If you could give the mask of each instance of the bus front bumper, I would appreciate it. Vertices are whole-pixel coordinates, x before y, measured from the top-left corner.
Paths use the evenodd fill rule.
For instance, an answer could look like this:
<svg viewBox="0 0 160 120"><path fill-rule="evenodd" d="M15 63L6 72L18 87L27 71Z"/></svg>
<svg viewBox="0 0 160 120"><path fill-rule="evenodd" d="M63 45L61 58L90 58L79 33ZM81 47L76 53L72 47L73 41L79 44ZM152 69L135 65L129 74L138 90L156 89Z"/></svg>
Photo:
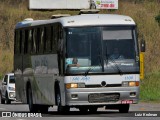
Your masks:
<svg viewBox="0 0 160 120"><path fill-rule="evenodd" d="M83 88L67 89L66 94L66 105L71 106L88 105L98 105L100 106L114 104L134 104L138 103L139 97L139 87L116 87L112 88Z"/></svg>

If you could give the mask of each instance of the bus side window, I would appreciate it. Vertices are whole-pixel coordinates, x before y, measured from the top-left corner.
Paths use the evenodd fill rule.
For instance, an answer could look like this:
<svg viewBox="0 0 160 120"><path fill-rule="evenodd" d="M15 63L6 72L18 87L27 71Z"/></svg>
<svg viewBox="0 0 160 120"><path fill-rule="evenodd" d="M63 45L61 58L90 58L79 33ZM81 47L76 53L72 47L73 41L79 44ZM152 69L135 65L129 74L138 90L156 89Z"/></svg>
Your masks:
<svg viewBox="0 0 160 120"><path fill-rule="evenodd" d="M50 45L52 53L53 51L54 47L53 49L54 45L53 47L54 37L53 26L51 26L51 47Z"/></svg>
<svg viewBox="0 0 160 120"><path fill-rule="evenodd" d="M23 52L24 46L23 42L24 42L25 35L24 30L20 30L20 35L19 48L20 52L18 53L22 54Z"/></svg>
<svg viewBox="0 0 160 120"><path fill-rule="evenodd" d="M58 49L57 47L58 55L58 62L59 66L58 64L59 68L59 71L60 75L63 75L64 71L63 66L64 68L63 54L63 41L62 37L63 37L62 29L61 25L58 24L58 27L57 32L58 32L57 36L58 34L57 38L57 42L58 46L57 44Z"/></svg>
<svg viewBox="0 0 160 120"><path fill-rule="evenodd" d="M47 53L51 52L51 26L47 26L46 28L45 26L45 33L44 46L44 52Z"/></svg>
<svg viewBox="0 0 160 120"><path fill-rule="evenodd" d="M52 26L52 52L55 53L57 52L57 33L56 26Z"/></svg>
<svg viewBox="0 0 160 120"><path fill-rule="evenodd" d="M31 54L32 48L32 30L28 30L28 52L30 52Z"/></svg>
<svg viewBox="0 0 160 120"><path fill-rule="evenodd" d="M28 44L29 32L28 30L25 30L25 34L24 45L24 54L27 54L28 52Z"/></svg>
<svg viewBox="0 0 160 120"><path fill-rule="evenodd" d="M47 37L45 36L47 36L46 31L47 33L46 28L45 26L44 28L44 32L43 45L43 53L47 52L46 51L46 41Z"/></svg>
<svg viewBox="0 0 160 120"><path fill-rule="evenodd" d="M36 35L36 53L39 53L40 51L40 28L37 28Z"/></svg>
<svg viewBox="0 0 160 120"><path fill-rule="evenodd" d="M40 31L39 38L40 36L39 43L39 52L42 53L43 53L44 41L44 34L45 30L44 32L44 27L42 27L41 26Z"/></svg>
<svg viewBox="0 0 160 120"><path fill-rule="evenodd" d="M37 30L35 28L33 31L33 45L32 43L33 46L32 53L34 53L35 55L36 51L36 40Z"/></svg>
<svg viewBox="0 0 160 120"><path fill-rule="evenodd" d="M19 45L20 41L20 33L19 35L20 31L18 30L16 30L15 33L15 44L14 42L15 46L14 44L14 50L15 54L19 54L20 52L20 48L19 50L20 46L19 48L20 43Z"/></svg>

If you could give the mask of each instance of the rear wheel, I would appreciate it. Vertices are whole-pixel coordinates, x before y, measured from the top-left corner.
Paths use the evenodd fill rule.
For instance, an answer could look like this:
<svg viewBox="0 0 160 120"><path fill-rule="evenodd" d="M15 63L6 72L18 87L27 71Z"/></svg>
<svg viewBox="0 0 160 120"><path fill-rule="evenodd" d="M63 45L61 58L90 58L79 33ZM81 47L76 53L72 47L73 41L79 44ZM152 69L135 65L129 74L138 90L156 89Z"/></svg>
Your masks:
<svg viewBox="0 0 160 120"><path fill-rule="evenodd" d="M128 113L129 111L129 109L130 105L128 104L124 104L126 105L120 105L119 110L120 113Z"/></svg>
<svg viewBox="0 0 160 120"><path fill-rule="evenodd" d="M33 104L32 93L31 87L28 87L28 93L27 91L28 95L28 100L29 108L30 112L38 112L38 106Z"/></svg>

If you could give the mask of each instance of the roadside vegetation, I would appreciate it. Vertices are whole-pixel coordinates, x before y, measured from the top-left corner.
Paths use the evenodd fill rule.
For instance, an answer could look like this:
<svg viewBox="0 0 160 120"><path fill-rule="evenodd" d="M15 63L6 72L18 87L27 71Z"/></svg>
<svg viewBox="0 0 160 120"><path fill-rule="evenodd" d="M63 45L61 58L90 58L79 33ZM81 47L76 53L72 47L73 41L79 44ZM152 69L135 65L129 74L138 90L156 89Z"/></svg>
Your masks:
<svg viewBox="0 0 160 120"><path fill-rule="evenodd" d="M141 83L141 90L140 99L143 100L160 100L160 59L160 51L159 53L160 45L160 0L119 0L119 9L117 10L101 10L100 14L101 13L108 14L121 14L130 16L134 19L137 24L139 37L139 40L143 38L144 38L146 42L145 63L145 78ZM17 22L24 20L25 18L42 19L50 19L51 15L61 13L70 14L72 15L77 14L80 12L77 10L65 10L43 11L34 11L28 10L28 0L1 0L0 3L0 12L1 10L0 19L0 73L0 79L5 73L10 72L13 70L13 64L14 42L14 28Z"/></svg>

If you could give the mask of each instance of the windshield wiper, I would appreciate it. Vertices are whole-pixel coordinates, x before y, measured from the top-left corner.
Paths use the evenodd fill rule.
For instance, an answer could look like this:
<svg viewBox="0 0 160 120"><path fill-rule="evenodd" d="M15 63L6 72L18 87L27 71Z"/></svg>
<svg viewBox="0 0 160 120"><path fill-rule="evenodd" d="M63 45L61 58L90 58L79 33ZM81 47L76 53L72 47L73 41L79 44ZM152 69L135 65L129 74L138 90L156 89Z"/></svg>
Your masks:
<svg viewBox="0 0 160 120"><path fill-rule="evenodd" d="M89 75L88 74L92 69L92 67L88 67L90 68L85 72L85 76Z"/></svg>
<svg viewBox="0 0 160 120"><path fill-rule="evenodd" d="M100 62L100 65L98 66L102 67L102 71L104 71L104 69L101 57L100 51L99 50L98 58ZM85 76L87 76L89 72L93 70L96 66L92 67L88 67L90 68L85 72ZM98 47L98 49L99 49L99 48Z"/></svg>
<svg viewBox="0 0 160 120"><path fill-rule="evenodd" d="M122 71L116 63L113 58L109 57L109 59L108 56L107 54L106 57L104 57L104 59L107 67L108 61L109 60L107 59L111 60L113 64L114 62L114 66L117 68L119 74L122 75L123 74ZM106 46L106 54L108 53L107 48L107 43Z"/></svg>
<svg viewBox="0 0 160 120"><path fill-rule="evenodd" d="M114 62L114 65L117 69L119 74L122 75L123 75L123 72L122 71L117 64L114 59L110 57L109 59L107 56L107 59L105 59L106 66L108 63L108 59L112 61L113 64Z"/></svg>

